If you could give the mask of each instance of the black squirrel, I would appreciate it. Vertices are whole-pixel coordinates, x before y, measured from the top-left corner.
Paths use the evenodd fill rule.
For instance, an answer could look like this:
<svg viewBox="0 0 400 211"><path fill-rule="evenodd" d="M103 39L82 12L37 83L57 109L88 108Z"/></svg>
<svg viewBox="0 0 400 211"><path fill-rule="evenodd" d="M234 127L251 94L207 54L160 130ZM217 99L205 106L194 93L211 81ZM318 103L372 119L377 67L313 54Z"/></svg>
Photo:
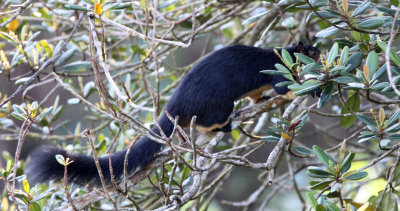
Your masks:
<svg viewBox="0 0 400 211"><path fill-rule="evenodd" d="M259 71L275 69L274 65L282 62L272 49L264 49L251 46L235 45L225 47L210 54L193 67L178 86L165 107L172 117L179 116L178 124L185 128L189 126L192 116L197 115L196 126L201 132L220 131L227 132L231 130L230 117L234 107L234 102L247 96L255 103L263 99L269 99L262 96L263 91L273 88L278 94L283 95L289 92L288 87L277 87L276 84L288 80L280 75L266 75ZM68 181L82 185L89 184L100 184L100 178L93 157L79 154L74 154L55 147L41 147L32 152L27 171L28 179L34 182L44 182L52 179L61 180L64 176L64 167L56 161L55 157L58 153L74 161L68 167ZM136 169L144 166L153 160L155 155L161 148L162 145L143 136L133 147L129 154L127 169L128 174L132 174ZM295 52L304 54L318 61L320 54L318 48L299 43L285 48L294 57ZM120 180L123 175L124 161L126 150L116 152L111 155L113 171L116 180ZM174 126L164 113L162 114L158 123L167 137L171 134ZM99 162L106 182L110 183L109 157L106 155L99 158ZM154 127L151 131L160 135L159 127ZM314 95L320 95L318 89Z"/></svg>

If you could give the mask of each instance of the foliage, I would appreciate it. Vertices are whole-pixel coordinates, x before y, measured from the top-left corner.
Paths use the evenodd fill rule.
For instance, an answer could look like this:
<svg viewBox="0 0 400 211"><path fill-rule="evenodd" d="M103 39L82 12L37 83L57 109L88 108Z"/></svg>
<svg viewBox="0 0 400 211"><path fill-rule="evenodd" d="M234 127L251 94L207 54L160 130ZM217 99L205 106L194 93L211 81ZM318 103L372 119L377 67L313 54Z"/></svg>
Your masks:
<svg viewBox="0 0 400 211"><path fill-rule="evenodd" d="M234 207L263 209L276 203L287 205L288 198L273 197L279 192L286 195L296 195L289 200L299 204L305 209L334 211L341 210L398 210L400 178L400 116L399 103L400 63L398 34L400 5L398 0L383 1L331 0L196 1L174 0L147 1L101 0L6 1L0 1L0 77L7 86L21 87L15 94L2 86L0 116L0 147L10 141L18 143L14 158L6 151L1 151L6 164L0 163L0 180L5 187L0 198L0 210L47 210L71 208L96 210L101 209L165 209L173 207L187 209L228 209ZM187 61L191 54L200 59L208 52L226 45L240 43L268 48L282 47L298 41L313 43L322 51L319 62L298 52L292 57L286 50L276 52L284 63L275 65L276 70L262 70L264 74L281 75L289 80L276 85L286 86L298 97L288 106L274 109L261 117L253 113L254 125L238 118L240 126L222 139L218 135L205 147L194 141L204 137L191 131L179 138L187 141L186 145L178 143L178 138L161 137L167 152L160 156L160 162L151 164L151 171L142 171L120 187L96 192L89 187L76 187L66 183L30 184L24 173L26 162L19 159L25 139L33 139L44 144L50 143L76 153L104 155L127 148L136 135L148 135L145 129L153 126L168 98L184 76L197 61ZM258 187L252 194L240 195L241 199L234 200L227 188L234 183L235 194L248 193L240 188L242 182L232 181L234 166L245 167L243 171L255 172L251 178L244 178L249 184L258 179ZM85 143L80 143L82 127L90 127L95 138L95 152ZM276 147L270 152L264 150L262 160L259 164L250 154L265 145ZM235 109L254 109L246 99L235 104ZM65 169L73 161L60 155L55 158ZM308 95L318 89L322 90L320 98L314 100ZM278 101L273 97L266 105L275 108Z"/></svg>

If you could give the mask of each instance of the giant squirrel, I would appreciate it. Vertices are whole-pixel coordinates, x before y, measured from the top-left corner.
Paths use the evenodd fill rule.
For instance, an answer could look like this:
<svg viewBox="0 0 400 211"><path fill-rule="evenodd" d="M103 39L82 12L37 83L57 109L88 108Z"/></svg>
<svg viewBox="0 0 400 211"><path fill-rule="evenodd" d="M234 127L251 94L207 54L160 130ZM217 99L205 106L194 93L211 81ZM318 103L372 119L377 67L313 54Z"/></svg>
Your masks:
<svg viewBox="0 0 400 211"><path fill-rule="evenodd" d="M251 46L235 45L225 47L210 54L193 67L180 83L167 103L165 108L172 117L179 116L178 124L184 128L188 127L193 116L197 116L196 125L198 130L203 132L218 131L227 132L231 130L231 123L229 118L234 108L234 102L248 96L254 103L267 98L262 96L263 91L273 88L278 94L283 95L289 92L288 87L277 87L276 84L288 80L280 75L266 75L259 71L275 69L274 65L282 62L272 49L264 49ZM79 154L70 153L62 149L51 147L41 147L32 152L27 171L28 179L35 182L44 182L52 179L61 180L64 176L64 167L56 161L55 156L60 154L73 161L68 167L68 181L82 185L90 184L100 184L100 179L93 157ZM153 160L155 155L161 148L161 144L143 136L131 149L128 159L127 171L130 175L137 169L146 165ZM116 152L111 155L113 174L117 180L122 179L126 150ZM317 61L320 55L318 48L300 44L284 48L294 57L295 52L301 53L310 57ZM175 125L163 113L157 122L166 136L170 136ZM98 158L106 182L110 183L109 155ZM159 127L153 127L152 132L160 135ZM315 94L319 95L318 90Z"/></svg>

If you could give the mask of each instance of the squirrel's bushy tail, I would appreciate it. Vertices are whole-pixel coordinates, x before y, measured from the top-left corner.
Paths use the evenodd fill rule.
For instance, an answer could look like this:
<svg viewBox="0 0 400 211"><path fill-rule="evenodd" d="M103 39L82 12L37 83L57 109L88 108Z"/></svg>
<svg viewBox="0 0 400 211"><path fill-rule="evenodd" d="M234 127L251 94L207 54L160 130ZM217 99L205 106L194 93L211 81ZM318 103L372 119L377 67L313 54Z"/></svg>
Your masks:
<svg viewBox="0 0 400 211"><path fill-rule="evenodd" d="M79 154L70 153L62 149L54 147L41 147L31 152L30 159L27 170L28 180L35 182L45 182L53 179L56 180L61 180L64 176L64 166L57 162L55 155L60 154L65 158L69 157L73 161L67 168L68 181L81 185L90 184L95 185L99 185L101 181L93 157ZM162 145L146 137L142 137L132 148L129 153L127 169L128 175L137 169L146 165L154 159L154 156L160 149ZM127 149L111 154L113 173L115 180L118 181L122 178L123 174L125 156ZM98 158L104 178L107 183L111 182L109 163L109 155L105 155ZM164 133L168 136L172 133L173 125L167 117L166 115L162 115L158 122ZM151 130L157 134L161 134L156 126Z"/></svg>

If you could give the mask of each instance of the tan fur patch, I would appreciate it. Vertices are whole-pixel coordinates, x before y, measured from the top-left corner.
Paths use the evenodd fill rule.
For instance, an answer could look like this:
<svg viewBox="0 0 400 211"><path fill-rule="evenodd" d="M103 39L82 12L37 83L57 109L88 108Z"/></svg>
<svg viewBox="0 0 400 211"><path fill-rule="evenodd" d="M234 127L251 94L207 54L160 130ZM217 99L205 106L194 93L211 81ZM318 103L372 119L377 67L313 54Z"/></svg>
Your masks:
<svg viewBox="0 0 400 211"><path fill-rule="evenodd" d="M221 124L215 124L209 127L199 126L201 125L196 125L197 130L198 130L205 133L209 132L215 129L224 127L227 123L228 124L230 119L228 118L229 119L225 122Z"/></svg>
<svg viewBox="0 0 400 211"><path fill-rule="evenodd" d="M243 98L248 97L253 101L251 102L255 103L262 97L262 93L265 91L269 90L273 88L271 85L266 85L251 91L247 93L246 93L237 99L234 100L237 100L241 99Z"/></svg>
<svg viewBox="0 0 400 211"><path fill-rule="evenodd" d="M296 98L298 96L294 95L294 92L292 91L290 91L284 95L282 95L283 98L292 100Z"/></svg>

